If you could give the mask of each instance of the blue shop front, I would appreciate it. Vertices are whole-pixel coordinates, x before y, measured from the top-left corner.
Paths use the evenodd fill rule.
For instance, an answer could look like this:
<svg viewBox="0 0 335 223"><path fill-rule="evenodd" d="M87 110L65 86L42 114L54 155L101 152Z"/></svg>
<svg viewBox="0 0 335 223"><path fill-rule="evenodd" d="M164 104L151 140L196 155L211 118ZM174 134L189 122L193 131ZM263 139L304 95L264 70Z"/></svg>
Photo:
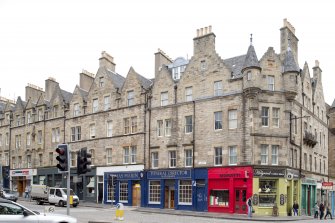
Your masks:
<svg viewBox="0 0 335 223"><path fill-rule="evenodd" d="M155 208L164 208L180 210L203 211L207 211L208 209L207 187L208 183L208 172L206 168L199 168L195 169L178 169L156 170L150 170L145 172L144 177L144 184L142 190L143 197L141 206Z"/></svg>
<svg viewBox="0 0 335 223"><path fill-rule="evenodd" d="M112 201L113 204L122 203L128 206L141 206L141 189L142 185L141 178L143 178L143 171L134 171L130 172L104 172L104 204L111 204Z"/></svg>

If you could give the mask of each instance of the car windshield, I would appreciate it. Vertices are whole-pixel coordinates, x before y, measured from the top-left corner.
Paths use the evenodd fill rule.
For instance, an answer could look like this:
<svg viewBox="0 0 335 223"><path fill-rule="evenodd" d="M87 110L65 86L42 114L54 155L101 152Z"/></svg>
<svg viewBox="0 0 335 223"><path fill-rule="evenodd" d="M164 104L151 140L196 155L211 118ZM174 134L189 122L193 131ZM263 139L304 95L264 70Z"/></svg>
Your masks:
<svg viewBox="0 0 335 223"><path fill-rule="evenodd" d="M70 189L70 195L75 195L72 189ZM64 193L67 194L67 189L63 189Z"/></svg>

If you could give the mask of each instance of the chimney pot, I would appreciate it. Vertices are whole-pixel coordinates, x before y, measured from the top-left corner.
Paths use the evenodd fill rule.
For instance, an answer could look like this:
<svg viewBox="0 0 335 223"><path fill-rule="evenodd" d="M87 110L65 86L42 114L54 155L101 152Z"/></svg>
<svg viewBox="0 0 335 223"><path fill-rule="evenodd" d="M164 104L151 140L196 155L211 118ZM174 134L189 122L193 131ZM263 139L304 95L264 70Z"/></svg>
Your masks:
<svg viewBox="0 0 335 223"><path fill-rule="evenodd" d="M210 24L209 29L209 33L213 32L212 31L212 26Z"/></svg>
<svg viewBox="0 0 335 223"><path fill-rule="evenodd" d="M208 27L205 27L205 34L208 34Z"/></svg>

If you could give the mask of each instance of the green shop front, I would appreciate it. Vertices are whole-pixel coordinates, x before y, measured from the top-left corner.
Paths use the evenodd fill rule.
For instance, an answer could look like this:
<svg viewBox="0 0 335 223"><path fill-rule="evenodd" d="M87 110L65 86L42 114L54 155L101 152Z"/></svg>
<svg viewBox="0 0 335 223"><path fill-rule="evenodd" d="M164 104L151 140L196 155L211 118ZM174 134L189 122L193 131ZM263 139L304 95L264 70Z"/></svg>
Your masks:
<svg viewBox="0 0 335 223"><path fill-rule="evenodd" d="M273 215L284 216L291 215L292 206L294 201L299 201L299 195L300 191L299 184L299 174L296 174L296 171L284 168L276 167L255 167L253 177L253 207L256 215L263 216L269 216Z"/></svg>
<svg viewBox="0 0 335 223"><path fill-rule="evenodd" d="M316 179L308 178L303 178L301 181L301 214L310 216L314 215L314 209L315 203L317 202L316 195L317 197L316 191L317 193L317 181Z"/></svg>

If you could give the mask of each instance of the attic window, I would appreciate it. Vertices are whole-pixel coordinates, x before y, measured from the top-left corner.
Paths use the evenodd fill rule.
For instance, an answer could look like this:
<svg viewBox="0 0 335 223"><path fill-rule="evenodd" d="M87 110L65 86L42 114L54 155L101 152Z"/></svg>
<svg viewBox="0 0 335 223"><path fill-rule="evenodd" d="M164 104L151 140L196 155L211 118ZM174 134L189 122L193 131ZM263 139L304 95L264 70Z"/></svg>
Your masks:
<svg viewBox="0 0 335 223"><path fill-rule="evenodd" d="M204 60L202 60L200 66L200 67L202 71L206 69L206 61Z"/></svg>
<svg viewBox="0 0 335 223"><path fill-rule="evenodd" d="M104 87L104 77L100 77L99 80L99 85L100 89L102 87Z"/></svg>
<svg viewBox="0 0 335 223"><path fill-rule="evenodd" d="M252 75L251 71L248 71L247 74L247 79L248 81L252 79Z"/></svg>

